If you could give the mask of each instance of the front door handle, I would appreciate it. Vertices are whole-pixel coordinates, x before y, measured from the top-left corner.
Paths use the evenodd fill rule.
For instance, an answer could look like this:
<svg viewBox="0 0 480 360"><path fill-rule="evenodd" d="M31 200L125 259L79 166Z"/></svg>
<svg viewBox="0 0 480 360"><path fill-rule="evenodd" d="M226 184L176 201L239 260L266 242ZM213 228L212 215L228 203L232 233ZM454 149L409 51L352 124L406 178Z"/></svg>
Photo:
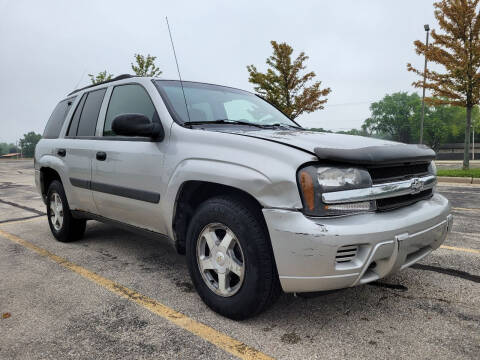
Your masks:
<svg viewBox="0 0 480 360"><path fill-rule="evenodd" d="M57 155L61 157L65 157L66 155L66 149L62 148L58 149L57 150Z"/></svg>
<svg viewBox="0 0 480 360"><path fill-rule="evenodd" d="M101 151L96 153L96 159L100 161L102 161L106 160L107 154L104 152Z"/></svg>

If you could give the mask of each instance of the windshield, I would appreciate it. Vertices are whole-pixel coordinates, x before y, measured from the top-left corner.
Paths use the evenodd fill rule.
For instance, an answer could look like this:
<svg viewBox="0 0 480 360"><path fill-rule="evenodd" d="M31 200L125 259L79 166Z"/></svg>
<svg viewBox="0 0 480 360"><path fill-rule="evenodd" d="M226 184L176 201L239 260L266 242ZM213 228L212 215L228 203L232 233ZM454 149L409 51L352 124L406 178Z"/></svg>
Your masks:
<svg viewBox="0 0 480 360"><path fill-rule="evenodd" d="M225 123L232 122L243 123L255 125L284 125L297 127L298 125L274 107L267 102L256 96L248 92L236 89L215 85L187 82L183 82L183 86L188 107L188 116L186 110L185 101L179 81L156 80L155 83L160 93L170 112L177 122L182 124L187 123Z"/></svg>

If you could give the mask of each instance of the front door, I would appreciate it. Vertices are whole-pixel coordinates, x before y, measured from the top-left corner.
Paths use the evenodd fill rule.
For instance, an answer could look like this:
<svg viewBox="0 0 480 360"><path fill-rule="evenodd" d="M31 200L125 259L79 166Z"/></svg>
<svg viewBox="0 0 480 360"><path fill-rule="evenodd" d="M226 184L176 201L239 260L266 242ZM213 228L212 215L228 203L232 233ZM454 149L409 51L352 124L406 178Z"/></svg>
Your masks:
<svg viewBox="0 0 480 360"><path fill-rule="evenodd" d="M163 144L149 138L116 136L112 129L113 118L121 114L142 114L146 116L152 121L159 121L156 110L146 90L139 84L117 85L113 88L106 113L103 131L103 139L97 143L93 160L91 187L93 191L93 196L99 215L136 226L163 233L159 203L162 189L161 182L164 155L162 149Z"/></svg>

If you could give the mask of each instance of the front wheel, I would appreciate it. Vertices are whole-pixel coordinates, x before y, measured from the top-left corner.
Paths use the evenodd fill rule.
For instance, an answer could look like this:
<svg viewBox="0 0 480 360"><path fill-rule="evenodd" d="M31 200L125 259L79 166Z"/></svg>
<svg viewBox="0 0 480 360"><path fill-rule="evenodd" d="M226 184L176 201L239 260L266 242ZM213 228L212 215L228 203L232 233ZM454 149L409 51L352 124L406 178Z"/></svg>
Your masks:
<svg viewBox="0 0 480 360"><path fill-rule="evenodd" d="M197 291L204 302L215 311L229 318L240 320L256 315L268 307L278 296L280 292L280 287L267 230L260 211L248 201L232 197L217 197L205 201L196 211L189 225L188 231L186 252L189 271L193 282Z"/></svg>

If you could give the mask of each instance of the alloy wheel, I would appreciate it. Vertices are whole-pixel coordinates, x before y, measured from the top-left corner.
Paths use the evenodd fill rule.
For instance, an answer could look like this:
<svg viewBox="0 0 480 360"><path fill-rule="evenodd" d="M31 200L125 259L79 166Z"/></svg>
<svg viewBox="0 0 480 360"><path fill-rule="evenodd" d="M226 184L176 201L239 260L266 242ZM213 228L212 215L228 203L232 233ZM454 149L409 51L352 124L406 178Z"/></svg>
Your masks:
<svg viewBox="0 0 480 360"><path fill-rule="evenodd" d="M50 219L53 226L56 231L60 231L62 227L64 218L64 214L63 205L60 197L58 193L55 192L51 195L50 200Z"/></svg>
<svg viewBox="0 0 480 360"><path fill-rule="evenodd" d="M243 283L245 276L245 260L242 248L240 243L233 232L225 225L218 223L210 223L201 232L197 241L197 261L199 270L206 285L216 294L225 297L229 297L235 295L240 289Z"/></svg>

